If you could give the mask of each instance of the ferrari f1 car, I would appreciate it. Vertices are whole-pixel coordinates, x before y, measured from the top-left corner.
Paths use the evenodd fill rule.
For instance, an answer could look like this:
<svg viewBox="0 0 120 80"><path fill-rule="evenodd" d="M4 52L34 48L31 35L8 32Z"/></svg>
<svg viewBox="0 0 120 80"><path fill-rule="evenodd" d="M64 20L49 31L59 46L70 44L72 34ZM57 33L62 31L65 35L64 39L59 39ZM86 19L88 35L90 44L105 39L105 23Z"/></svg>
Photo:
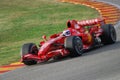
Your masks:
<svg viewBox="0 0 120 80"><path fill-rule="evenodd" d="M67 56L74 57L82 55L84 51L88 50L97 46L103 45L112 44L116 42L116 32L114 26L111 24L107 24L105 23L105 19L99 18L95 18L97 19L85 20L80 21L74 20L68 20L67 23L67 30L66 28L63 32L56 34L54 34L49 37L49 39L46 38L46 36L41 37L44 39L44 40L40 42L39 47L38 47L33 43L27 43L22 46L21 53L21 61L26 65L30 65L37 64L39 62L45 62L51 59L58 59Z"/></svg>

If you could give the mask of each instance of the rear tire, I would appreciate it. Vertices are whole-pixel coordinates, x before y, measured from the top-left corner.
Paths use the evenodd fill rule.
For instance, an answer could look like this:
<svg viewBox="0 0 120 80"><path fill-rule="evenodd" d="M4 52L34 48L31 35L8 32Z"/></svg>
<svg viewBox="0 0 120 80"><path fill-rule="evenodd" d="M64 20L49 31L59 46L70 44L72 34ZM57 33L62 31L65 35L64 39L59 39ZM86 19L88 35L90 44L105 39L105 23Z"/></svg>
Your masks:
<svg viewBox="0 0 120 80"><path fill-rule="evenodd" d="M100 27L103 29L103 34L101 36L101 40L104 45L111 44L115 43L116 41L116 32L114 26L111 24L106 24Z"/></svg>
<svg viewBox="0 0 120 80"><path fill-rule="evenodd" d="M65 48L69 50L70 52L70 57L76 57L82 55L83 51L83 44L81 38L76 36L69 36L71 37L67 37L65 40L65 45L64 43Z"/></svg>
<svg viewBox="0 0 120 80"><path fill-rule="evenodd" d="M21 49L21 56L23 56L27 54L32 54L37 55L38 51L38 50L37 46L33 43L27 43L23 45ZM33 60L23 60L23 63L26 65L32 65L37 64L37 61Z"/></svg>

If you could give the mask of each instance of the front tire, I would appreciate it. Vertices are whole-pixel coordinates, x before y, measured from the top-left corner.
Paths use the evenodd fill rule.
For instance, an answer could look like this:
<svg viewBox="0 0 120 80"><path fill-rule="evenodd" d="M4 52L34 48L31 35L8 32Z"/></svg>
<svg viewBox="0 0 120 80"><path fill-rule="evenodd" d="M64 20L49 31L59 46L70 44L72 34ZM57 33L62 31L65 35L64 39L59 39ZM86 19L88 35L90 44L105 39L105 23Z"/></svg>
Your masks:
<svg viewBox="0 0 120 80"><path fill-rule="evenodd" d="M38 50L37 46L33 43L27 43L23 45L21 49L21 56L23 56L28 54L32 54L37 55L38 51ZM23 60L23 63L26 65L32 65L37 64L37 61L33 60Z"/></svg>
<svg viewBox="0 0 120 80"><path fill-rule="evenodd" d="M64 43L65 48L69 50L70 52L70 57L76 57L82 55L83 51L83 44L81 38L76 36L69 36L71 37L67 37L65 40L65 45Z"/></svg>

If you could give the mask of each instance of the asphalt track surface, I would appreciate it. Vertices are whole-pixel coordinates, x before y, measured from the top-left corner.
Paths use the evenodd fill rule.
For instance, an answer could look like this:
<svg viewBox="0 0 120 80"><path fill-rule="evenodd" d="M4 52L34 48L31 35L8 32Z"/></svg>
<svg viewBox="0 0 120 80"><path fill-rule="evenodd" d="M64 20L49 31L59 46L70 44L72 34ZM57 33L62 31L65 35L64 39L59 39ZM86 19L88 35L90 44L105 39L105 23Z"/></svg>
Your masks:
<svg viewBox="0 0 120 80"><path fill-rule="evenodd" d="M120 80L120 24L119 27L116 28L117 32L117 38L118 38L116 43L112 45L103 46L103 47L96 49L93 50L89 52L86 52L83 56L75 58L67 58L60 61L55 62L53 61L46 63L39 64L31 66L26 66L22 68L8 72L5 73L0 75L0 80ZM113 3L117 3L115 4L120 5L120 0L105 0L103 1L108 1Z"/></svg>

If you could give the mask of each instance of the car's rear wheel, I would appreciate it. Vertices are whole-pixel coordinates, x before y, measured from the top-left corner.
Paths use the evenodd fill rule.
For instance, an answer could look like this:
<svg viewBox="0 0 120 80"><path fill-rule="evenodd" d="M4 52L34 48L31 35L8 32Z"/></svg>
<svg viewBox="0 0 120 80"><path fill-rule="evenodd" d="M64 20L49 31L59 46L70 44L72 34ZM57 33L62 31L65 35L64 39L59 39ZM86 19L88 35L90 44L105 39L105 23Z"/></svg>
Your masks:
<svg viewBox="0 0 120 80"><path fill-rule="evenodd" d="M101 40L104 45L108 44L112 44L116 42L116 32L114 26L111 24L104 24L106 25L102 25L101 27L103 30L103 34L101 36Z"/></svg>
<svg viewBox="0 0 120 80"><path fill-rule="evenodd" d="M69 36L71 37L67 37L65 40L65 45L64 43L65 48L69 50L70 52L70 57L76 57L82 55L83 51L83 44L81 38L76 36Z"/></svg>
<svg viewBox="0 0 120 80"><path fill-rule="evenodd" d="M38 50L37 46L33 43L27 43L23 45L21 49L21 56L23 56L27 54L32 54L37 55L38 51ZM23 60L23 63L26 65L32 65L37 64L37 61L33 60Z"/></svg>

